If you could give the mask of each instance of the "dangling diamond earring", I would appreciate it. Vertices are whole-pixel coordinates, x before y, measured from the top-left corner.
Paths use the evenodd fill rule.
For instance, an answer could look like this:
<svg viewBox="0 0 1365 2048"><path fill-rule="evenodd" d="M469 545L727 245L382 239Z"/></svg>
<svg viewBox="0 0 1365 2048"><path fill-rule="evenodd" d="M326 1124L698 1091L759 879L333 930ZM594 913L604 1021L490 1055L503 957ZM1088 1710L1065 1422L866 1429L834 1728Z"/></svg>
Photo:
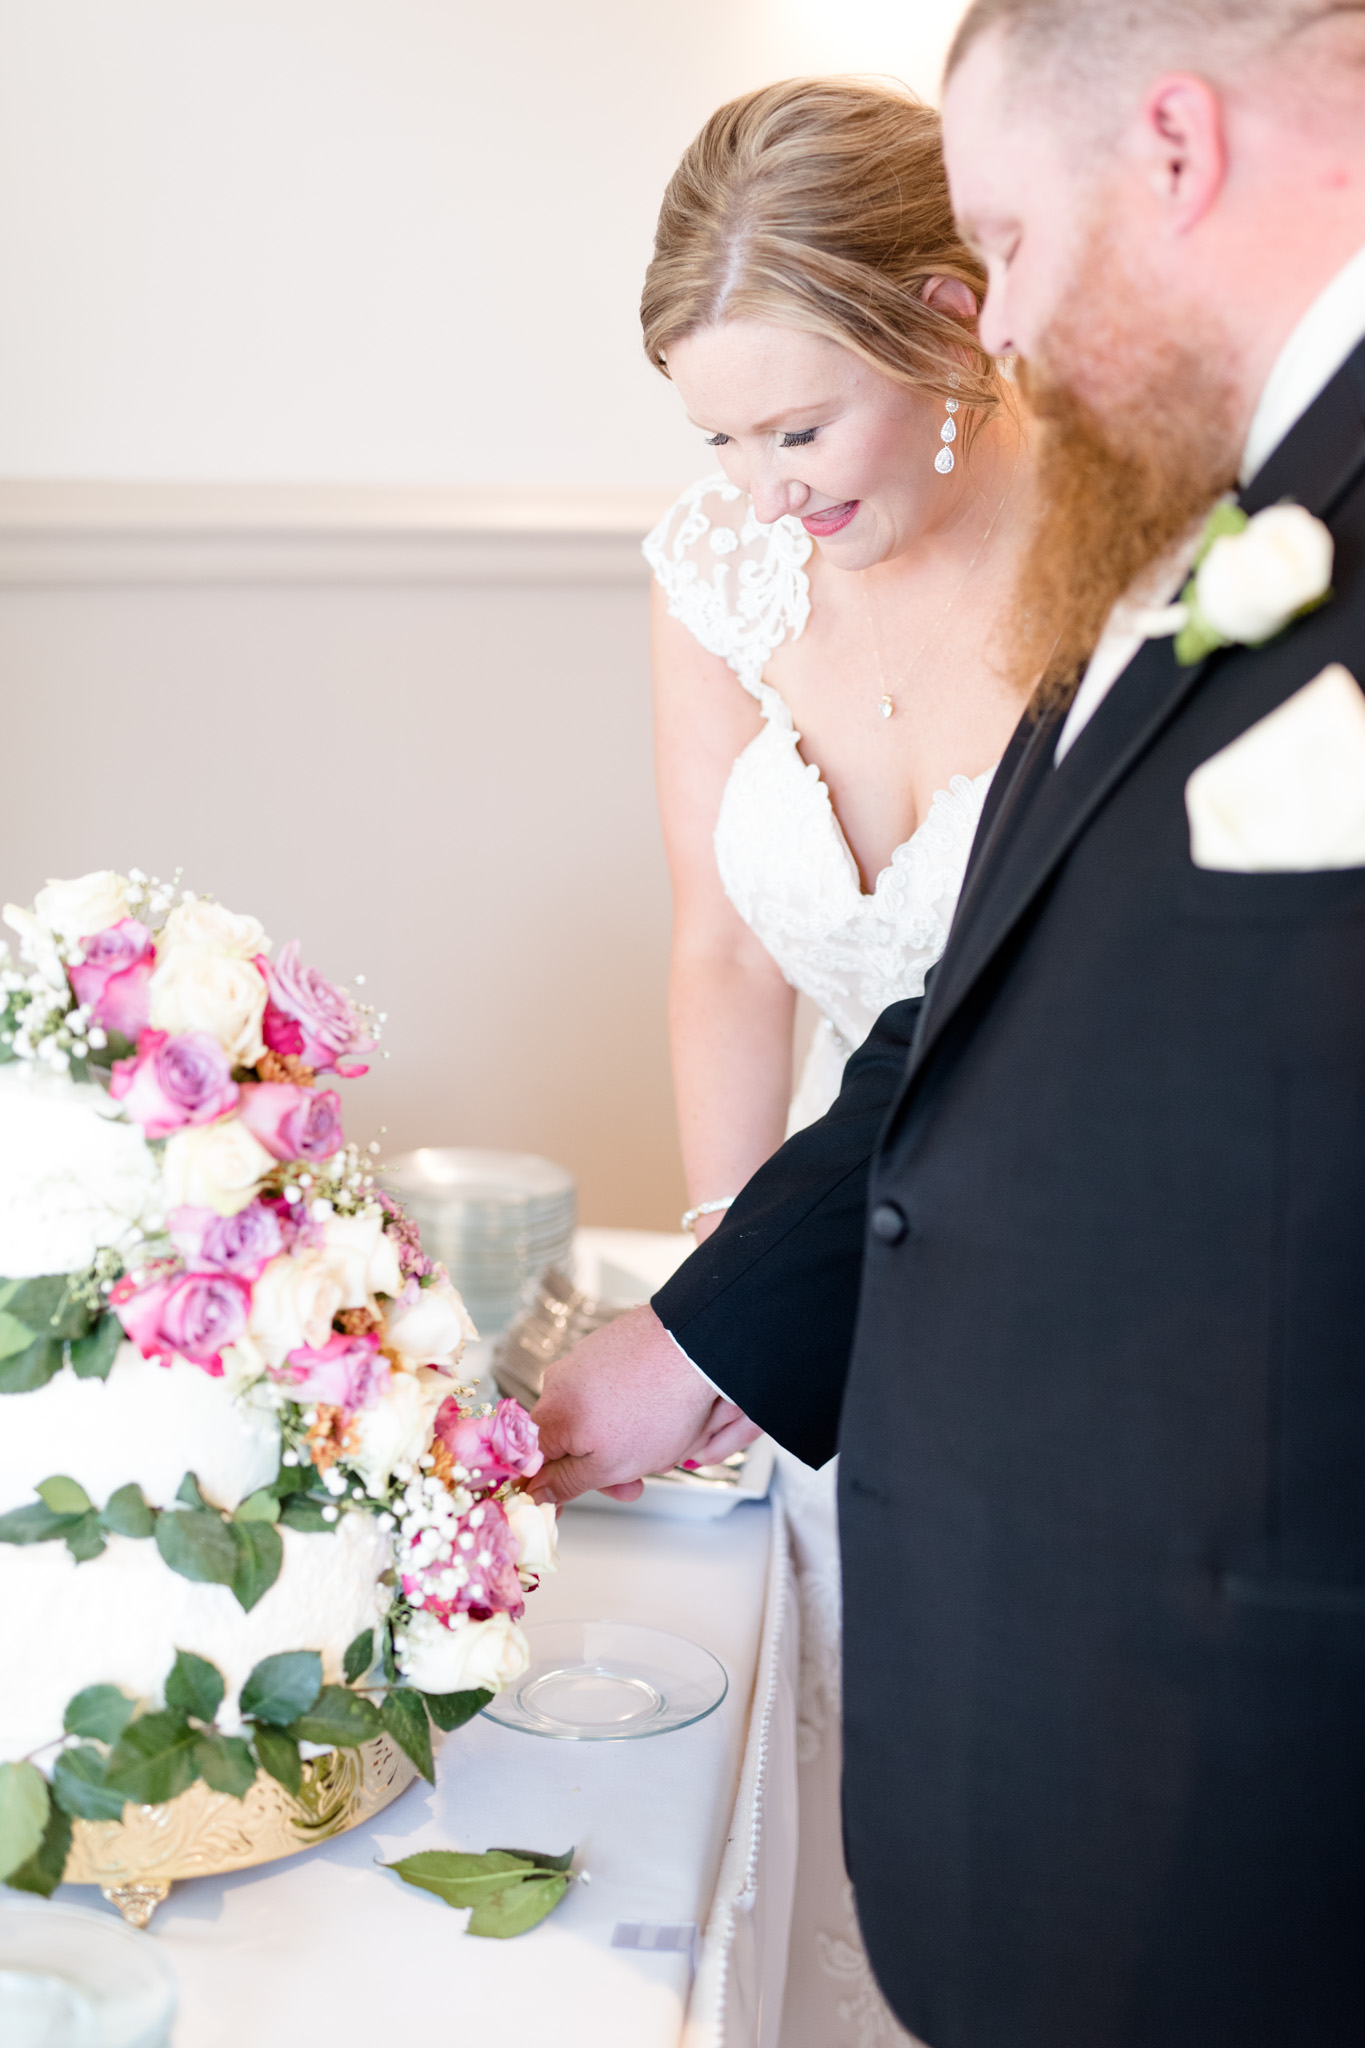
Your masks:
<svg viewBox="0 0 1365 2048"><path fill-rule="evenodd" d="M958 437L954 416L959 408L959 400L951 398L945 401L945 410L948 416L940 430L940 438L944 444L951 444ZM938 473L945 475L953 471L955 464L955 456L951 445L944 445L935 457L934 467Z"/></svg>

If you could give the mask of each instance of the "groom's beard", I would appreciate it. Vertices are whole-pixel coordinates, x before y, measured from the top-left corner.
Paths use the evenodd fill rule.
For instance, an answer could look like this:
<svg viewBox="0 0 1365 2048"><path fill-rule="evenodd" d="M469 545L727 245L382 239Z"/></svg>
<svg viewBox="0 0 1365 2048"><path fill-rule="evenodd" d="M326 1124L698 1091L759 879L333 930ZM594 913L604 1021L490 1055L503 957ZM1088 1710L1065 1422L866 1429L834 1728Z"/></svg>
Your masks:
<svg viewBox="0 0 1365 2048"><path fill-rule="evenodd" d="M1231 389L1219 367L1227 351L1215 329L1191 338L1187 322L1178 336L1152 332L1151 303L1118 271L1113 259L1094 247L1081 271L1086 287L1073 304L1106 306L1107 319L1068 315L1053 324L1035 363L1020 366L1019 380L1035 420L1034 472L1035 518L1020 564L1005 650L1012 679L1038 713L1069 702L1114 604L1198 522L1235 479L1238 451Z"/></svg>

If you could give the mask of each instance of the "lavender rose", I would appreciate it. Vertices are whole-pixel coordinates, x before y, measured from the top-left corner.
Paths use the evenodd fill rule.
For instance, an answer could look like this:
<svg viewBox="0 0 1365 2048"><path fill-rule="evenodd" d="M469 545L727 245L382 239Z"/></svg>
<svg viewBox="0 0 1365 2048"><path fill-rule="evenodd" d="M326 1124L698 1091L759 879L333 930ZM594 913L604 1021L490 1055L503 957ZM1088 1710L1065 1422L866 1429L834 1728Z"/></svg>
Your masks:
<svg viewBox="0 0 1365 2048"><path fill-rule="evenodd" d="M256 963L268 982L269 998L263 1029L266 1046L281 1055L296 1054L318 1073L336 1071L348 1079L368 1071L364 1065L341 1065L350 1056L371 1050L374 1045L347 995L299 960L299 942L293 939L283 946L273 964L261 956Z"/></svg>
<svg viewBox="0 0 1365 2048"><path fill-rule="evenodd" d="M212 1122L232 1109L238 1099L238 1086L232 1079L227 1057L219 1041L204 1031L171 1036L164 1031L145 1030L139 1038L137 1058L114 1063L109 1090L114 1099L122 1101L130 1117L141 1124L148 1140L164 1138L188 1125Z"/></svg>
<svg viewBox="0 0 1365 2048"><path fill-rule="evenodd" d="M170 1237L188 1266L197 1270L209 1269L231 1273L249 1282L257 1279L268 1262L283 1250L283 1229L273 1208L257 1200L227 1218L208 1208L181 1207L169 1218Z"/></svg>
<svg viewBox="0 0 1365 2048"><path fill-rule="evenodd" d="M247 1128L276 1159L317 1161L329 1158L344 1144L339 1097L334 1090L319 1091L290 1083L248 1083L241 1089L240 1118Z"/></svg>

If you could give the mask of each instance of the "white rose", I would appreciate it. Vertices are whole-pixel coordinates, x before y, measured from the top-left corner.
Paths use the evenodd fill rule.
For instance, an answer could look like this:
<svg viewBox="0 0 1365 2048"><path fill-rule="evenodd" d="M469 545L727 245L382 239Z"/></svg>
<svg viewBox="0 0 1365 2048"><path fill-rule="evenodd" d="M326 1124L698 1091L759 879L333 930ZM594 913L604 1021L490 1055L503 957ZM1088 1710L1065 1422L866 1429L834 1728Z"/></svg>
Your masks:
<svg viewBox="0 0 1365 2048"><path fill-rule="evenodd" d="M518 1570L524 1583L558 1572L556 1511L552 1503L537 1504L519 1490L510 1494L504 1503L504 1508L518 1551Z"/></svg>
<svg viewBox="0 0 1365 2048"><path fill-rule="evenodd" d="M1230 643L1255 645L1271 637L1305 606L1324 596L1330 586L1334 547L1329 529L1300 505L1286 504L1269 507L1255 515L1240 533L1222 536L1213 543L1196 576L1195 604L1202 617Z"/></svg>
<svg viewBox="0 0 1365 2048"><path fill-rule="evenodd" d="M450 1368L458 1362L467 1340L477 1337L477 1331L458 1293L446 1279L420 1289L417 1300L410 1305L398 1299L387 1307L384 1347L410 1363Z"/></svg>
<svg viewBox="0 0 1365 2048"><path fill-rule="evenodd" d="M332 1216L323 1228L323 1242L340 1275L343 1288L342 1307L377 1309L376 1295L398 1296L404 1285L395 1244L383 1231L384 1211L376 1204L348 1217Z"/></svg>
<svg viewBox="0 0 1365 2048"><path fill-rule="evenodd" d="M5 904L3 911L4 922L18 934L20 956L26 964L37 971L49 986L71 1001L66 972L52 932L29 911L13 904Z"/></svg>
<svg viewBox="0 0 1365 2048"><path fill-rule="evenodd" d="M254 1066L264 1053L261 1028L267 994L266 983L255 965L238 955L200 946L178 946L159 959L150 983L150 1024L173 1034L203 1030L219 1040L234 1066Z"/></svg>
<svg viewBox="0 0 1365 2048"><path fill-rule="evenodd" d="M183 1205L212 1208L221 1215L230 1217L252 1200L265 1176L274 1168L275 1160L236 1117L213 1124L187 1128L173 1134L167 1141L162 1163L168 1209Z"/></svg>
<svg viewBox="0 0 1365 2048"><path fill-rule="evenodd" d="M411 1684L420 1691L441 1694L479 1689L497 1693L515 1682L529 1669L530 1655L523 1632L502 1612L478 1623L463 1615L450 1627L418 1610L405 1628L399 1657L400 1667Z"/></svg>
<svg viewBox="0 0 1365 2048"><path fill-rule="evenodd" d="M50 880L36 898L35 910L40 921L67 942L79 940L106 929L129 915L129 882L114 871L95 872L71 881Z"/></svg>
<svg viewBox="0 0 1365 2048"><path fill-rule="evenodd" d="M200 898L177 905L169 916L160 936L159 951L163 955L182 946L200 946L246 959L269 952L270 944L259 921L249 915L232 913L219 905Z"/></svg>
<svg viewBox="0 0 1365 2048"><path fill-rule="evenodd" d="M391 1372L382 1399L353 1416L353 1425L359 1448L347 1454L347 1461L360 1475L368 1490L382 1493L397 1465L414 1465L430 1446L435 1413L449 1391L439 1373Z"/></svg>
<svg viewBox="0 0 1365 2048"><path fill-rule="evenodd" d="M342 1305L343 1288L338 1264L323 1250L311 1249L294 1255L282 1254L269 1263L254 1284L247 1331L271 1367L280 1367L291 1351L303 1347L322 1348L331 1337L333 1319Z"/></svg>

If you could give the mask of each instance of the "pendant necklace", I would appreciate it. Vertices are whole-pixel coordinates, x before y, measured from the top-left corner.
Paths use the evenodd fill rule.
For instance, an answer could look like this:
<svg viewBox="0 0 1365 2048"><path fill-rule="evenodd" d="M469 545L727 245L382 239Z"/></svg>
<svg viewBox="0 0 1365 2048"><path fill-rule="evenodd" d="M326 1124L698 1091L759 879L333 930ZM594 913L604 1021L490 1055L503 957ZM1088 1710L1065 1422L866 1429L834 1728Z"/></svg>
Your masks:
<svg viewBox="0 0 1365 2048"><path fill-rule="evenodd" d="M1009 480L960 581L903 672L902 682L915 672L926 653L940 635L955 604L975 569L1010 494L1018 467L1019 453L1017 449ZM889 720L896 710L895 700L887 684L873 620L865 571L860 572L865 614L881 691L877 708L882 718Z"/></svg>

